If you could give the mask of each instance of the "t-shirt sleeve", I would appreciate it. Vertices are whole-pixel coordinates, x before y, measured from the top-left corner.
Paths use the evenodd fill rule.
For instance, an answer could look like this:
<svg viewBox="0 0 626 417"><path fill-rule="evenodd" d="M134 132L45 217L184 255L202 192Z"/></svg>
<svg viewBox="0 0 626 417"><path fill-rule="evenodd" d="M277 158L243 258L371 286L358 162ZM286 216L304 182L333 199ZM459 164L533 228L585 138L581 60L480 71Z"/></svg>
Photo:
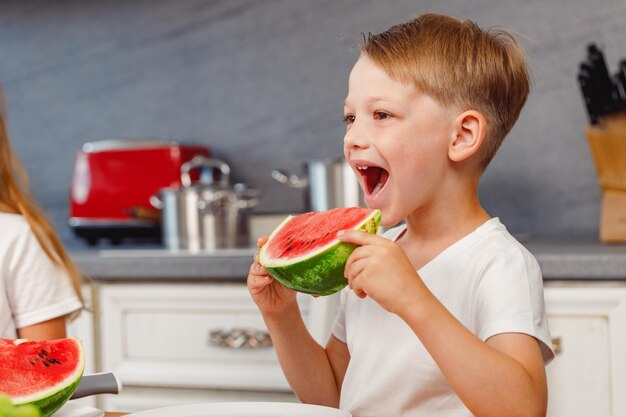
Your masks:
<svg viewBox="0 0 626 417"><path fill-rule="evenodd" d="M543 292L543 282L541 273L538 263L532 255L522 249L515 248L493 254L486 260L478 281L475 311L475 320L478 336L485 341L492 336L504 333L523 333L535 337L539 342L543 358L546 364L554 358L546 316Z"/></svg>
<svg viewBox="0 0 626 417"><path fill-rule="evenodd" d="M6 276L6 289L16 327L21 328L75 312L83 306L74 291L68 276L49 259L29 227L25 224L13 245Z"/></svg>
<svg viewBox="0 0 626 417"><path fill-rule="evenodd" d="M346 329L345 324L345 305L347 294L348 289L345 289L340 292L340 301L336 317L331 330L333 336L342 342L347 343Z"/></svg>

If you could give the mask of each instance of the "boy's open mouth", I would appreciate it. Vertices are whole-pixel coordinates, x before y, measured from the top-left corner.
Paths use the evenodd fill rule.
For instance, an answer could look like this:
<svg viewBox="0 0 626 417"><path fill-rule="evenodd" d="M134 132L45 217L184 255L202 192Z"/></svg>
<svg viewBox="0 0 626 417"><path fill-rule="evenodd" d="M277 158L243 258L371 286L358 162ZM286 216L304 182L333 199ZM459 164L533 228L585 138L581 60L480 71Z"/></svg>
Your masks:
<svg viewBox="0 0 626 417"><path fill-rule="evenodd" d="M366 188L366 192L371 195L375 194L381 190L385 184L389 176L389 172L380 167L374 166L366 166L360 165L356 167L358 172L362 177Z"/></svg>

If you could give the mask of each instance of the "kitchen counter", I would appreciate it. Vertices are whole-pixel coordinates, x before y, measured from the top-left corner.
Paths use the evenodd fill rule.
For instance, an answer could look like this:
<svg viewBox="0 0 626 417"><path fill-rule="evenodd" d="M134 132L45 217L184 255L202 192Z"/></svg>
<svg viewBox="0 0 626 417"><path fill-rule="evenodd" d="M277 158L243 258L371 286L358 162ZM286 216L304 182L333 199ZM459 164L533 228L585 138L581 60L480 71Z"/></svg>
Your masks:
<svg viewBox="0 0 626 417"><path fill-rule="evenodd" d="M244 281L256 249L252 248L195 253L183 252L174 252L161 249L117 249L97 250L84 248L71 250L71 255L85 273L97 280L175 280ZM566 280L626 280L626 245L604 245L592 240L585 241L579 240L563 241L531 240L523 243L539 261L545 281Z"/></svg>
<svg viewBox="0 0 626 417"><path fill-rule="evenodd" d="M548 281L565 280L626 280L626 245L605 245L593 240L572 240L568 241L530 241L524 243L528 250L535 256L539 263L543 274L544 280Z"/></svg>
<svg viewBox="0 0 626 417"><path fill-rule="evenodd" d="M257 248L243 248L245 249L219 250L211 252L203 252L171 251L163 249L122 249L96 250L84 250L71 252L72 257L83 272L97 280L125 280L132 279L137 280L168 279L226 281L238 280L243 281L246 277L255 252Z"/></svg>

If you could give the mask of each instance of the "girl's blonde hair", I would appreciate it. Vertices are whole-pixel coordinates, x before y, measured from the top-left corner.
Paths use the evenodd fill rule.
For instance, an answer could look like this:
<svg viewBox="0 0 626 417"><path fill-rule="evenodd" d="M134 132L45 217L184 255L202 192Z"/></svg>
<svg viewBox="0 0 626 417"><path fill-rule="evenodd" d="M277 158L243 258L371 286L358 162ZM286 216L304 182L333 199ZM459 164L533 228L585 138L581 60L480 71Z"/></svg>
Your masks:
<svg viewBox="0 0 626 417"><path fill-rule="evenodd" d="M360 50L382 68L393 79L412 84L445 106L455 106L463 110L472 109L480 111L487 119L488 127L482 163L483 168L487 166L506 136L517 120L529 93L531 81L530 72L523 49L511 34L502 30L484 30L474 23L439 14L423 14L411 21L394 26L382 33L367 36Z"/></svg>
<svg viewBox="0 0 626 417"><path fill-rule="evenodd" d="M0 185L0 211L4 212L20 214L26 219L39 243L51 261L66 272L79 299L83 301L81 289L82 275L67 253L50 223L30 195L27 174L23 167L12 150L9 142L8 131L5 118L6 108L4 97L0 88Z"/></svg>

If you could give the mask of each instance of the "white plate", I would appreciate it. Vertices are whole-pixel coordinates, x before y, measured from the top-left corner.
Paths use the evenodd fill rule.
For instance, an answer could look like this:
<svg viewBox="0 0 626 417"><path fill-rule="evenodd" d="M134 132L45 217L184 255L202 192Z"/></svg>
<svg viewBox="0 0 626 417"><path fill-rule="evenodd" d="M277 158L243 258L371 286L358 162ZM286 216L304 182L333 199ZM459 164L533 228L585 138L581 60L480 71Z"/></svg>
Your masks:
<svg viewBox="0 0 626 417"><path fill-rule="evenodd" d="M128 417L170 417L174 416L179 417L225 417L351 417L351 414L344 411L328 407L294 403L266 402L220 402L216 403L207 403L173 406L143 411L128 415Z"/></svg>
<svg viewBox="0 0 626 417"><path fill-rule="evenodd" d="M104 417L104 412L98 409L68 402L60 409L55 413L54 413L52 417Z"/></svg>

